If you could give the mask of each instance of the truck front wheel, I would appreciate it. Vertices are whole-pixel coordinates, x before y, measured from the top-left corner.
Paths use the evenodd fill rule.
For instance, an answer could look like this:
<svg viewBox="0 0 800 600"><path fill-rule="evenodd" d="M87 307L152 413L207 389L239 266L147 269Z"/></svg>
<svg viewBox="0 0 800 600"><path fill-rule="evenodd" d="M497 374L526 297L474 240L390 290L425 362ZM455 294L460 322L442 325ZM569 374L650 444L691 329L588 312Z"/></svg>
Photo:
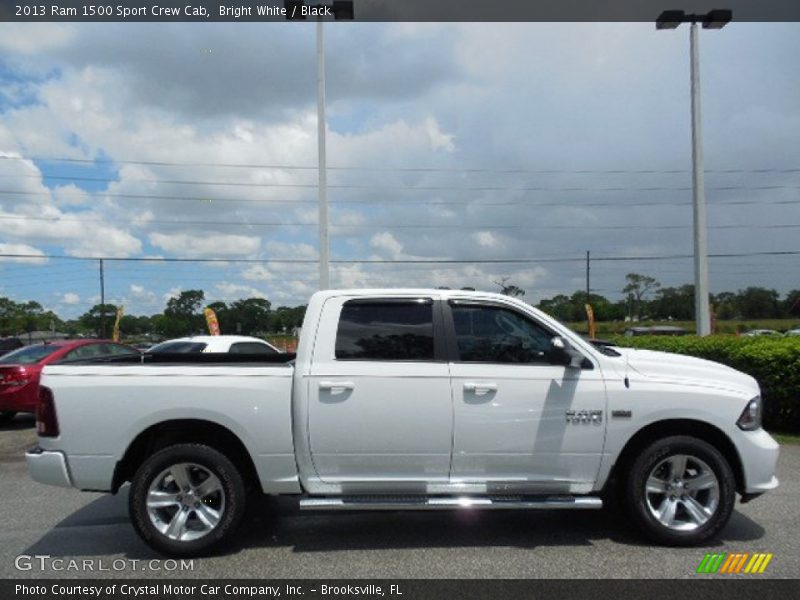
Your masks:
<svg viewBox="0 0 800 600"><path fill-rule="evenodd" d="M245 508L245 487L240 472L226 456L213 448L200 444L177 444L163 449L153 455L142 464L133 478L129 496L129 511L131 520L138 534L150 546L161 553L172 556L198 556L219 548L231 539L241 521Z"/></svg>
<svg viewBox="0 0 800 600"><path fill-rule="evenodd" d="M645 449L633 463L625 490L628 508L634 520L648 537L662 544L683 546L700 544L718 533L727 523L731 516L735 501L735 479L731 468L724 456L713 446L702 440L687 436L673 436L658 440Z"/></svg>

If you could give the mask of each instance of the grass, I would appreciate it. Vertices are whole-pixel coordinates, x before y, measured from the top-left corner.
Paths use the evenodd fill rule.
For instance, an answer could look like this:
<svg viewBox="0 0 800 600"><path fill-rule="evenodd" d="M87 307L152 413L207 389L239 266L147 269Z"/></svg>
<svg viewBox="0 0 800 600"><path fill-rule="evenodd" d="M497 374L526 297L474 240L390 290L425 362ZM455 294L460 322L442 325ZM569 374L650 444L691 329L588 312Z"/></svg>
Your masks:
<svg viewBox="0 0 800 600"><path fill-rule="evenodd" d="M790 445L800 445L800 435L796 434L780 433L772 433L771 431L771 435L781 444Z"/></svg>

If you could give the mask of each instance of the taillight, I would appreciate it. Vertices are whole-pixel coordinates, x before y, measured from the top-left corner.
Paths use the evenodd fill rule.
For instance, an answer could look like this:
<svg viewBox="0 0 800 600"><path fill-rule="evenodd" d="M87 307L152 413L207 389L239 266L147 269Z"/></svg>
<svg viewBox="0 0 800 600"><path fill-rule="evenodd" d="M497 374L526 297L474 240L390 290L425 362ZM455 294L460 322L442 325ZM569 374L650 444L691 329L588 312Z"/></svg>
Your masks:
<svg viewBox="0 0 800 600"><path fill-rule="evenodd" d="M23 367L16 367L14 368L4 369L0 374L0 386L20 387L25 385L31 381L31 374Z"/></svg>
<svg viewBox="0 0 800 600"><path fill-rule="evenodd" d="M39 393L39 400L36 413L37 423L37 432L40 437L57 437L59 434L59 429L54 400L54 396L51 389L44 386L40 386Z"/></svg>

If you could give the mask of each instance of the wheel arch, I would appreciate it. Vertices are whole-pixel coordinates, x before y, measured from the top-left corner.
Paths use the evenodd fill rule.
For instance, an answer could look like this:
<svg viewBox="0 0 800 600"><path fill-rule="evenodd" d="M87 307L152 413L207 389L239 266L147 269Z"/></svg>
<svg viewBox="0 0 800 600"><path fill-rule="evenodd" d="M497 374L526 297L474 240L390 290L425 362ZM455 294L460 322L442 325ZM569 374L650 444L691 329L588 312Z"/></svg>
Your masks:
<svg viewBox="0 0 800 600"><path fill-rule="evenodd" d="M637 431L626 443L612 467L605 486L606 490L622 482L632 463L645 447L659 439L675 435L686 435L700 439L712 445L725 457L734 473L737 492L743 493L745 489L745 482L743 464L736 447L727 434L715 426L703 421L688 419L667 419L648 424Z"/></svg>
<svg viewBox="0 0 800 600"><path fill-rule="evenodd" d="M117 463L113 475L111 492L115 494L125 482L130 481L143 462L154 453L166 447L180 443L201 443L213 448L224 454L240 471L248 489L261 489L256 468L249 451L240 438L228 428L218 423L203 419L171 419L151 425L139 433L128 446L122 457Z"/></svg>

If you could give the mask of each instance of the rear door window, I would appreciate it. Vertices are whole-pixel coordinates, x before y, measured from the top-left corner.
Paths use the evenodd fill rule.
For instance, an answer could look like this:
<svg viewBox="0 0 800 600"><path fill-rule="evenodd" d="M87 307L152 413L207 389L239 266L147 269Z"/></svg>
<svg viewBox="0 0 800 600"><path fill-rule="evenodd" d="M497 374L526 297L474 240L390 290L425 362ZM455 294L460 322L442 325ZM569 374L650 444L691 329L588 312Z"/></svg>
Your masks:
<svg viewBox="0 0 800 600"><path fill-rule="evenodd" d="M428 300L410 300L405 301L379 302L350 301L343 304L337 331L335 353L336 359L357 360L404 361L433 361L434 355L433 302Z"/></svg>

